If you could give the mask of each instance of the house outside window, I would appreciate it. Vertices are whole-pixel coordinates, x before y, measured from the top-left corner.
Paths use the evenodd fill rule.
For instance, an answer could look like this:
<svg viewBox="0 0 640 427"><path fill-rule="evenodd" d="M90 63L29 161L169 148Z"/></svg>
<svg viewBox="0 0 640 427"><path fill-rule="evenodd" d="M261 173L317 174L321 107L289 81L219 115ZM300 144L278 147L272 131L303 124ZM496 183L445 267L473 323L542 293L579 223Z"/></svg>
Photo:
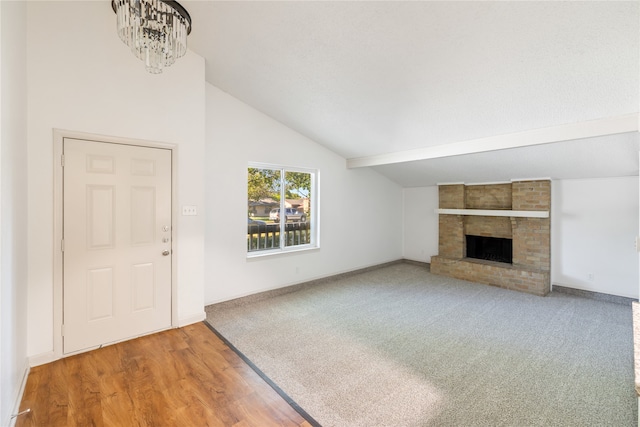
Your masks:
<svg viewBox="0 0 640 427"><path fill-rule="evenodd" d="M318 171L309 169L284 167L280 166L252 163L247 168L247 206L248 212L247 235L247 256L254 256L309 249L318 247L318 210L317 193Z"/></svg>

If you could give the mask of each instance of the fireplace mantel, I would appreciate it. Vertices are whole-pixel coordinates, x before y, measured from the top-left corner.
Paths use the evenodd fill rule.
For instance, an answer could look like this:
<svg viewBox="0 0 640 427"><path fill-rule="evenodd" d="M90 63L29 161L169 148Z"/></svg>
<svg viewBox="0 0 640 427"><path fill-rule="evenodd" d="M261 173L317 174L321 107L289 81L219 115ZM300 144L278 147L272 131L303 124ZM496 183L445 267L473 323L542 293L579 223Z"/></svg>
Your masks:
<svg viewBox="0 0 640 427"><path fill-rule="evenodd" d="M456 215L481 216L515 217L530 218L549 218L549 211L534 211L512 210L494 210L472 209L436 209L435 213L439 214Z"/></svg>

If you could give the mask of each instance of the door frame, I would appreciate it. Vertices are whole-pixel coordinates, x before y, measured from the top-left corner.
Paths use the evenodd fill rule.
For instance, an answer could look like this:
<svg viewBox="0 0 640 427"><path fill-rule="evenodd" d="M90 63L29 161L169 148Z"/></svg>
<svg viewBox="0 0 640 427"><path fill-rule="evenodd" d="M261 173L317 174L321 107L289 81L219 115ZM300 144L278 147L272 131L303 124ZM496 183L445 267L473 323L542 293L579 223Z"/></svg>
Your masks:
<svg viewBox="0 0 640 427"><path fill-rule="evenodd" d="M62 242L63 238L63 214L64 210L63 195L63 170L62 165L63 143L65 138L70 138L105 143L128 145L140 147L167 149L171 151L171 216L171 227L172 249L171 266L172 270L171 279L171 328L177 328L177 282L178 234L177 185L178 145L145 140L117 137L59 129L53 129L53 160L54 164L53 195L54 212L53 265L53 354L54 360L91 350L87 349L72 353L63 354L63 291L64 287Z"/></svg>

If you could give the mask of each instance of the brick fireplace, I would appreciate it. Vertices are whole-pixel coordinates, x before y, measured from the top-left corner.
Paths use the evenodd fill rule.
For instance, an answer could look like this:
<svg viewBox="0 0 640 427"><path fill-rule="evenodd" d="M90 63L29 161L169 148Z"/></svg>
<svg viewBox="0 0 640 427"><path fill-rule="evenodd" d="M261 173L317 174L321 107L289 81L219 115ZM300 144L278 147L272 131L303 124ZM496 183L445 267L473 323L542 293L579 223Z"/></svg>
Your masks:
<svg viewBox="0 0 640 427"><path fill-rule="evenodd" d="M550 220L551 188L549 180L530 180L499 184L477 185L451 184L439 186L439 254L431 259L431 272L461 279L544 296L550 291ZM489 252L495 251L493 241L500 241L501 250L511 250L511 262L503 262L509 258L494 258L491 252L482 259L467 257L467 241L474 242L473 256L486 245L492 248ZM488 237L495 239L485 239L490 243L475 243L484 241L475 237ZM474 237L471 241L467 236Z"/></svg>

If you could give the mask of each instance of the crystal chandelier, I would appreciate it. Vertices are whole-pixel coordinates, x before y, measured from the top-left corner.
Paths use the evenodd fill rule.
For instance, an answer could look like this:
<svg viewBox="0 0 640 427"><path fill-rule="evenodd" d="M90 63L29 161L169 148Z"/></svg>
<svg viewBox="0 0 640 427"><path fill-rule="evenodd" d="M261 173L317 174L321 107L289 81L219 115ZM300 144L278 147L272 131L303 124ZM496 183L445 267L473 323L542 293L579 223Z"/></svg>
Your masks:
<svg viewBox="0 0 640 427"><path fill-rule="evenodd" d="M160 0L112 0L112 7L117 16L117 29L119 36L124 43L128 45L135 56L144 61L148 72L156 74L162 72L163 68L169 66L186 53L187 45L187 36L191 31L191 18L187 11L176 1Z"/></svg>

